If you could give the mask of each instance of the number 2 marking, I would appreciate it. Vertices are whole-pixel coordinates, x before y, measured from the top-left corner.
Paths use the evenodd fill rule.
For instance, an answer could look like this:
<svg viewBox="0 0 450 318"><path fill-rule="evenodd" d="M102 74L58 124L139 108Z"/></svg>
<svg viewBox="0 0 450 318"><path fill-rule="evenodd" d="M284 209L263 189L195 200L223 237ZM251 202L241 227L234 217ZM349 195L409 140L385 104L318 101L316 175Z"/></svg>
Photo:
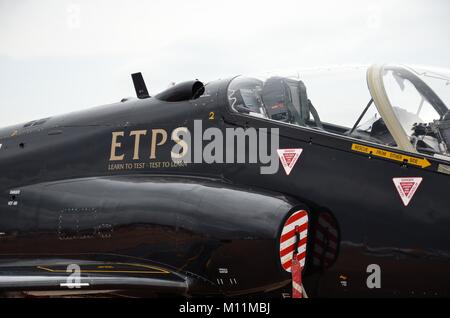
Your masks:
<svg viewBox="0 0 450 318"><path fill-rule="evenodd" d="M209 120L214 120L215 118L215 113L214 112L210 112L209 115Z"/></svg>

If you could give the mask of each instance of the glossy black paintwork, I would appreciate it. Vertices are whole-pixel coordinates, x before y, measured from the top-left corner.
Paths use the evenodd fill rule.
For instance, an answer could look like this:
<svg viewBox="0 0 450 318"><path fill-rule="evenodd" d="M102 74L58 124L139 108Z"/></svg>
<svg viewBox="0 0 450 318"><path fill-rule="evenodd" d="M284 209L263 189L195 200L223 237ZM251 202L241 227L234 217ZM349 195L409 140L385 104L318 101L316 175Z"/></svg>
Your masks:
<svg viewBox="0 0 450 318"><path fill-rule="evenodd" d="M289 283L290 275L281 268L278 253L280 228L289 214L299 208L307 209L310 218L307 260L304 276L306 290L310 296L448 296L450 292L450 240L448 233L450 222L449 176L436 171L440 160L430 159L432 166L424 169L379 158L373 158L351 151L351 143L362 141L233 113L229 111L226 93L228 79L207 84L205 95L195 100L169 103L155 99L133 100L48 119L43 124L27 127L21 125L0 129L0 233L0 271L4 274L16 266L19 273L32 276L43 273L36 266L36 259L43 265L95 262L131 262L164 268L178 276L186 288L174 288L171 292L191 295L244 294L280 288ZM190 164L178 167L155 167L146 169L110 170L111 132L123 131L125 135L134 130L164 129L170 133L174 128L183 126L193 130L193 119L203 119L203 127L255 127L280 129L280 148L303 148L303 153L288 177L282 167L273 175L260 175L259 164ZM311 259L318 217L321 212L329 212L337 224L339 235L339 251L335 263L326 268L314 265ZM423 181L412 202L406 207L402 204L391 178L403 176L423 177ZM366 286L368 264L379 264L382 270L382 288L373 290ZM132 163L133 139L124 138L120 150L126 155L123 162ZM172 143L158 147L156 162L169 162ZM148 134L140 149L141 156L148 156ZM135 283L119 281L117 288L135 288ZM228 275L219 274L219 268L228 268ZM18 189L20 193L13 198L9 191ZM155 284L148 282L149 291L155 290ZM17 206L8 206L9 201L18 201ZM342 286L342 276L346 276L347 286ZM125 277L133 279L137 276L131 273Z"/></svg>

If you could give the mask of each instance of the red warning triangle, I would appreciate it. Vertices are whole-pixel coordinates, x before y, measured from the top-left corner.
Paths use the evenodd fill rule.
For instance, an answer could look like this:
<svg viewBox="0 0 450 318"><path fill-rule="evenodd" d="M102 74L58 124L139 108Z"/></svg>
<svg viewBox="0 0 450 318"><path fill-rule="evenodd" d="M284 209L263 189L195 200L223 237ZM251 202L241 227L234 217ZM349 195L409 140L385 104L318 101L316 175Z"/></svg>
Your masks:
<svg viewBox="0 0 450 318"><path fill-rule="evenodd" d="M411 178L393 178L393 181L396 188L401 198L404 205L407 206L413 197L415 193L423 179L420 177L413 177Z"/></svg>
<svg viewBox="0 0 450 318"><path fill-rule="evenodd" d="M298 159L303 150L302 148L294 148L292 149L278 149L277 151L281 162L284 168L287 175L289 175L291 171Z"/></svg>

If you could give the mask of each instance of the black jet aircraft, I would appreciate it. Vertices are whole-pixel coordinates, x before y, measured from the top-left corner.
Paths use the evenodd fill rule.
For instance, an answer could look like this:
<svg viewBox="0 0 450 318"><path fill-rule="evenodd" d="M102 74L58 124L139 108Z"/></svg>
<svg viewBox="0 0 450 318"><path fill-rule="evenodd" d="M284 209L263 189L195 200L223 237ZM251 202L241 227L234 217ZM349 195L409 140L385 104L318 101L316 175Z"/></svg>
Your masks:
<svg viewBox="0 0 450 318"><path fill-rule="evenodd" d="M449 103L450 77L444 71L393 65L372 65L335 71L328 69L285 75L239 76L204 84L197 80L179 83L156 95L150 97L140 72L132 75L138 98L125 98L118 103L69 114L45 118L0 129L0 290L3 296L17 291L26 295L67 295L74 294L217 296L259 295L306 297L450 297L450 120Z"/></svg>

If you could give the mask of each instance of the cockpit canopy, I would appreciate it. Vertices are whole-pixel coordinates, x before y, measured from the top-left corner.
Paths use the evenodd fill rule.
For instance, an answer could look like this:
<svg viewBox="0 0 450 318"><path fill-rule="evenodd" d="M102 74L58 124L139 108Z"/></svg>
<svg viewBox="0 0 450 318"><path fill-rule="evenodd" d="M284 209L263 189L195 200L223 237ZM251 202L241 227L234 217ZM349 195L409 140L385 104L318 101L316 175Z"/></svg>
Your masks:
<svg viewBox="0 0 450 318"><path fill-rule="evenodd" d="M308 70L288 75L239 76L232 80L228 88L228 97L231 108L237 112L261 118L309 128L398 148L405 151L418 152L436 156L450 156L450 115L448 107L450 100L450 70L388 65L373 65L369 67L358 66Z"/></svg>

